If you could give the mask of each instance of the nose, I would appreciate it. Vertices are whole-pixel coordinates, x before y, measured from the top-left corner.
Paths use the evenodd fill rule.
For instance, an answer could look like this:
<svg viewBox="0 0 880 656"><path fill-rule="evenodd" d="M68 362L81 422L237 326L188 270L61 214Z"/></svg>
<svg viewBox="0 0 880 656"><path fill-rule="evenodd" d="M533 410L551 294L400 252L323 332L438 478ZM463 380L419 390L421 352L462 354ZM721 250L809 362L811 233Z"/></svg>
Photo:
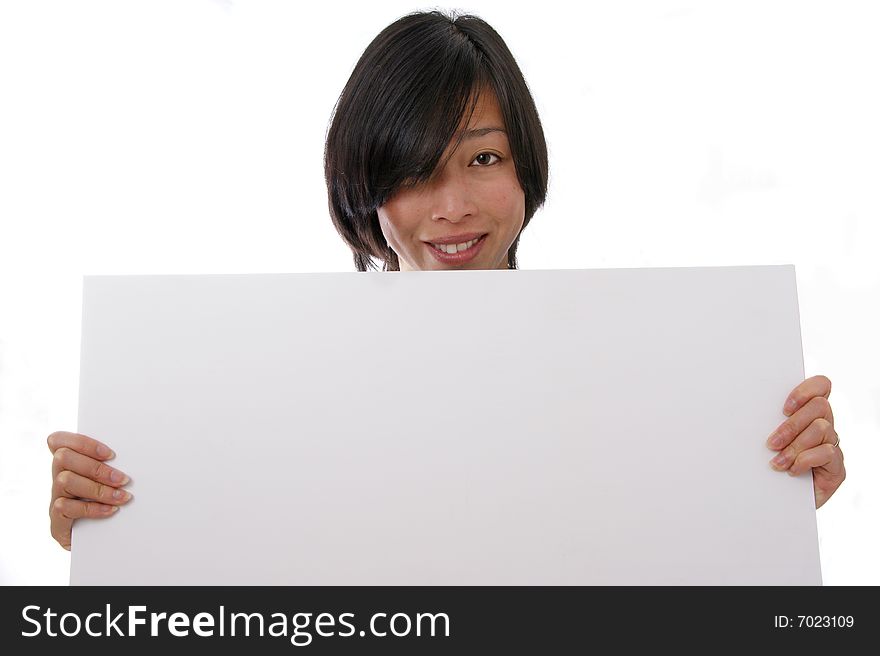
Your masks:
<svg viewBox="0 0 880 656"><path fill-rule="evenodd" d="M473 191L469 186L465 176L453 170L448 166L435 177L431 186L432 204L432 221L446 220L452 223L457 223L476 214L477 208L474 197Z"/></svg>

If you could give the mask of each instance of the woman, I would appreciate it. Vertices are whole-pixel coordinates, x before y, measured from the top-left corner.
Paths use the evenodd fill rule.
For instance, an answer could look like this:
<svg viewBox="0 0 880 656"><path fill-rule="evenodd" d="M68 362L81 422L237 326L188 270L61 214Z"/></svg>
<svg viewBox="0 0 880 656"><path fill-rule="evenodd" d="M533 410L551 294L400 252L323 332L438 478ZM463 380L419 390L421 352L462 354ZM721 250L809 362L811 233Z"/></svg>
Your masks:
<svg viewBox="0 0 880 656"><path fill-rule="evenodd" d="M357 270L366 271L381 261L383 270L517 269L516 250L521 233L545 198L548 172L546 144L535 105L518 66L500 36L486 22L471 16L450 17L438 12L407 15L383 30L365 50L339 99L326 140L325 171L331 217L339 233L352 250ZM47 440L54 457L52 499L50 507L51 535L69 550L73 520L81 517L108 518L132 497L124 488L129 477L106 463L114 456L107 446L85 435L56 431ZM767 440L767 446L777 452L770 465L795 476L812 470L817 509L823 505L843 481L846 475L829 399L831 382L818 375L799 384L786 398L782 411L788 417Z"/></svg>

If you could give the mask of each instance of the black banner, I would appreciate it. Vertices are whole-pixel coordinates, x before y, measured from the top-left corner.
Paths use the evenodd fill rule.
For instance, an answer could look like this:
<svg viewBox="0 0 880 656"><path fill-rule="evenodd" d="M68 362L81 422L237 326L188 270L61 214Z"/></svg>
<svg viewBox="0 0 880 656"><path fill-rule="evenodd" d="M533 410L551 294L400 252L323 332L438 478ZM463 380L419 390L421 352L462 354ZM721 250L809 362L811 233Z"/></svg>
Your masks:
<svg viewBox="0 0 880 656"><path fill-rule="evenodd" d="M497 653L571 653L598 648L700 648L710 651L732 647L789 648L797 644L811 648L848 648L880 637L877 587L446 587L2 587L1 643L6 653L21 653L25 649L61 649L75 653L119 653L128 648L162 649L162 653L192 653L193 649L228 647L253 653L304 653L317 654L366 653L396 654Z"/></svg>

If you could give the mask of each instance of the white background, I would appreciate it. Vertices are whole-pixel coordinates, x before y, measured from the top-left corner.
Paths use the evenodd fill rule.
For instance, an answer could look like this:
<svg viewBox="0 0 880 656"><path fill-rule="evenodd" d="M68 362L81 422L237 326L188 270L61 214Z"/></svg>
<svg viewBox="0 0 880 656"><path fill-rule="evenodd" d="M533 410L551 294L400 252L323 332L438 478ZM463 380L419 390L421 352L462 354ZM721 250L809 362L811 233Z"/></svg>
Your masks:
<svg viewBox="0 0 880 656"><path fill-rule="evenodd" d="M384 25L421 6L403 2L325 3L177 0L165 2L0 2L0 505L0 584L65 584L70 558L48 535L50 457L44 440L51 431L76 429L82 274L350 271L354 265L328 219L322 169L323 139L332 108L360 53ZM454 5L486 18L506 39L535 94L550 148L551 177L548 201L524 233L519 253L523 269L761 264L796 264L806 373L828 375L835 384L831 399L847 463L848 481L818 514L824 581L832 585L880 584L880 491L871 467L877 458L880 271L877 254L880 243L880 87L877 83L880 22L871 2L568 2L514 3L507 1ZM181 512L211 501L210 489L198 498L180 499Z"/></svg>

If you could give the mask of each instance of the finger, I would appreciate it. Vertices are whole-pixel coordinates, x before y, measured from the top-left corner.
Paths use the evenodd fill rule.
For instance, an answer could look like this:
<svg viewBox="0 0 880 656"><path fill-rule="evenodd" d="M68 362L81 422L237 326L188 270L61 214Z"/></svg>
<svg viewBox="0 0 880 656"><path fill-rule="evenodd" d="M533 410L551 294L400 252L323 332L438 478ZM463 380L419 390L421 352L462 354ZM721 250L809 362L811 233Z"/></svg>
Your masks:
<svg viewBox="0 0 880 656"><path fill-rule="evenodd" d="M815 468L822 468L832 477L839 477L844 469L843 459L840 450L831 443L823 443L815 447L801 452L788 469L789 474L795 476L810 471Z"/></svg>
<svg viewBox="0 0 880 656"><path fill-rule="evenodd" d="M808 426L817 418L823 418L833 426L834 420L830 402L824 396L814 396L801 408L781 424L767 439L767 447L776 450L781 450L787 446Z"/></svg>
<svg viewBox="0 0 880 656"><path fill-rule="evenodd" d="M790 416L814 397L820 397L829 398L831 390L831 380L822 375L817 375L805 380L793 389L788 396L783 408L783 412L786 416Z"/></svg>
<svg viewBox="0 0 880 656"><path fill-rule="evenodd" d="M69 550L71 543L71 533L73 521L79 518L88 517L97 519L111 516L118 510L118 506L112 506L95 502L86 502L62 497L58 497L52 504L50 508L51 534L62 547Z"/></svg>
<svg viewBox="0 0 880 656"><path fill-rule="evenodd" d="M815 504L817 509L821 507L831 497L844 481L846 477L843 452L838 448L834 450L838 452L832 462L825 466L816 467L812 469L813 477L815 500Z"/></svg>
<svg viewBox="0 0 880 656"><path fill-rule="evenodd" d="M52 468L53 480L64 470L68 470L96 481L116 487L127 485L131 480L125 473L104 463L77 452L67 447L59 447L54 452Z"/></svg>
<svg viewBox="0 0 880 656"><path fill-rule="evenodd" d="M108 460L115 456L114 452L106 445L92 438L82 434L59 431L48 435L47 442L50 451L54 454L57 449L62 447L66 447L97 460Z"/></svg>
<svg viewBox="0 0 880 656"><path fill-rule="evenodd" d="M786 447L779 452L770 462L772 467L780 471L788 469L800 454L823 444L830 446L835 444L837 435L832 424L820 416L808 426Z"/></svg>
<svg viewBox="0 0 880 656"><path fill-rule="evenodd" d="M131 499L131 493L122 489L99 483L68 470L64 470L54 479L53 488L53 498L64 497L75 498L81 498L100 502L111 505L117 505L125 503Z"/></svg>

